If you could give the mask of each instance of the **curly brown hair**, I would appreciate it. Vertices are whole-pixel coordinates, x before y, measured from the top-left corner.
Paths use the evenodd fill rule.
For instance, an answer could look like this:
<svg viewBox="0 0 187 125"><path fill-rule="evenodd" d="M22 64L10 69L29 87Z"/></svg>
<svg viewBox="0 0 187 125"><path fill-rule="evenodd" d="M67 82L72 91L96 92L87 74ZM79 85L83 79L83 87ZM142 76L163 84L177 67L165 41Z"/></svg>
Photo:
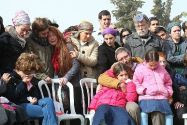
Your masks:
<svg viewBox="0 0 187 125"><path fill-rule="evenodd" d="M15 69L19 71L21 71L26 74L28 74L32 72L37 72L42 71L43 66L42 68L43 63L42 65L41 61L37 55L28 53L22 53L17 60L15 65Z"/></svg>

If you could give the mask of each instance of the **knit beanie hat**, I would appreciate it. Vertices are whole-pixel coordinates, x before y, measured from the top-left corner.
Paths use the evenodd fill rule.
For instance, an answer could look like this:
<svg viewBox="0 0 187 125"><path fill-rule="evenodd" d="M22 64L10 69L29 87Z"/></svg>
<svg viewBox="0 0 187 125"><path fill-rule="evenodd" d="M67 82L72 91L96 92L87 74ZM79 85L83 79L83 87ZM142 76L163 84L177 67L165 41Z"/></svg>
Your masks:
<svg viewBox="0 0 187 125"><path fill-rule="evenodd" d="M175 26L179 26L181 29L181 26L179 22L172 22L170 23L169 23L167 27L167 31L170 33L172 28Z"/></svg>
<svg viewBox="0 0 187 125"><path fill-rule="evenodd" d="M117 34L117 30L116 30L112 28L105 28L103 32L102 33L103 36L107 34L112 34L114 36L118 35Z"/></svg>
<svg viewBox="0 0 187 125"><path fill-rule="evenodd" d="M14 26L19 25L30 24L30 19L28 15L25 11L22 10L17 12L16 11L15 16L12 20L12 21L14 25Z"/></svg>
<svg viewBox="0 0 187 125"><path fill-rule="evenodd" d="M87 21L85 21L81 22L78 26L78 30L81 31L81 30L88 31L93 31L93 24Z"/></svg>

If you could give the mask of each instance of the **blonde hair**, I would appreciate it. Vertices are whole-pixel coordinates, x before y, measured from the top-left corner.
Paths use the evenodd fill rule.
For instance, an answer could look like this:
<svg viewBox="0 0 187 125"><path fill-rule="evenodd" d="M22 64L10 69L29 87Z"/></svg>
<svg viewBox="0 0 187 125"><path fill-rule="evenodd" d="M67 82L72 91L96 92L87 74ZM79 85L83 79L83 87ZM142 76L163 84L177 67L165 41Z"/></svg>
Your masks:
<svg viewBox="0 0 187 125"><path fill-rule="evenodd" d="M26 74L33 72L37 72L42 70L42 66L41 61L37 55L28 53L22 53L19 57L16 62L15 67L16 70L24 72Z"/></svg>

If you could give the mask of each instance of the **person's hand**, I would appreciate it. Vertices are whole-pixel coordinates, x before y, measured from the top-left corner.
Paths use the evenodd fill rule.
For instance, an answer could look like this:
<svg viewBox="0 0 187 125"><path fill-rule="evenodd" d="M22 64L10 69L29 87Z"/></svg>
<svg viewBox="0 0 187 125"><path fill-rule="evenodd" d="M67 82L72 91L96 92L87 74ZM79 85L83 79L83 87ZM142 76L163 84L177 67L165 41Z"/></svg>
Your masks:
<svg viewBox="0 0 187 125"><path fill-rule="evenodd" d="M90 110L90 114L95 114L95 110L91 109L93 110Z"/></svg>
<svg viewBox="0 0 187 125"><path fill-rule="evenodd" d="M43 80L46 81L48 83L52 83L52 81L50 77L47 77Z"/></svg>
<svg viewBox="0 0 187 125"><path fill-rule="evenodd" d="M179 89L181 91L185 90L187 88L184 86L180 86Z"/></svg>
<svg viewBox="0 0 187 125"><path fill-rule="evenodd" d="M102 89L102 85L98 84L96 88L96 93L100 91Z"/></svg>
<svg viewBox="0 0 187 125"><path fill-rule="evenodd" d="M185 105L180 102L176 102L174 105L175 109L178 109L184 107L184 106Z"/></svg>
<svg viewBox="0 0 187 125"><path fill-rule="evenodd" d="M1 78L5 83L8 83L11 78L9 73L4 73Z"/></svg>
<svg viewBox="0 0 187 125"><path fill-rule="evenodd" d="M122 91L122 92L126 92L126 86L125 82L120 82L119 87Z"/></svg>
<svg viewBox="0 0 187 125"><path fill-rule="evenodd" d="M33 97L30 102L32 103L30 104L36 104L37 102L37 98L35 97Z"/></svg>
<svg viewBox="0 0 187 125"><path fill-rule="evenodd" d="M59 78L60 83L59 81L60 85L62 85L62 86L67 84L68 81L67 78L63 77L61 78Z"/></svg>
<svg viewBox="0 0 187 125"><path fill-rule="evenodd" d="M68 52L70 53L71 58L77 58L78 56L78 52L74 47L74 51L73 51Z"/></svg>
<svg viewBox="0 0 187 125"><path fill-rule="evenodd" d="M173 98L171 97L170 96L168 100L170 104L173 102Z"/></svg>
<svg viewBox="0 0 187 125"><path fill-rule="evenodd" d="M31 79L33 78L27 75L23 75L25 76L21 76L23 82L27 84L28 83L30 83Z"/></svg>
<svg viewBox="0 0 187 125"><path fill-rule="evenodd" d="M35 97L29 97L27 98L30 103L32 104L36 104L37 102L37 98Z"/></svg>

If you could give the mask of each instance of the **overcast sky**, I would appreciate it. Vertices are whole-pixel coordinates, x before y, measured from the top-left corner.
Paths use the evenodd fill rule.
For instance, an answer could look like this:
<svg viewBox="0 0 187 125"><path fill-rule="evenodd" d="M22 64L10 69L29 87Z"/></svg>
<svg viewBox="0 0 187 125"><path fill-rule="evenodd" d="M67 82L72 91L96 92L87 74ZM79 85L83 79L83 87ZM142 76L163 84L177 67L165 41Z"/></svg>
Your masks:
<svg viewBox="0 0 187 125"><path fill-rule="evenodd" d="M11 24L12 24L11 20L17 10L25 10L29 15L31 19L31 21L33 21L35 17L47 17L52 20L54 20L60 25L60 29L63 30L68 27L72 25L79 24L81 21L86 20L92 22L96 30L97 28L98 30L99 25L97 17L99 12L104 9L106 9L110 11L110 12L116 8L110 2L110 0L0 0L0 16L2 16L3 17L5 26ZM181 12L186 10L187 1L185 0L173 0L172 10L171 15L171 17L173 17ZM139 10L141 11L149 16L149 17L153 15L150 14L150 9L152 8L153 4L152 0L146 0L146 2L143 7L143 8ZM112 19L113 23L115 20L113 17Z"/></svg>

